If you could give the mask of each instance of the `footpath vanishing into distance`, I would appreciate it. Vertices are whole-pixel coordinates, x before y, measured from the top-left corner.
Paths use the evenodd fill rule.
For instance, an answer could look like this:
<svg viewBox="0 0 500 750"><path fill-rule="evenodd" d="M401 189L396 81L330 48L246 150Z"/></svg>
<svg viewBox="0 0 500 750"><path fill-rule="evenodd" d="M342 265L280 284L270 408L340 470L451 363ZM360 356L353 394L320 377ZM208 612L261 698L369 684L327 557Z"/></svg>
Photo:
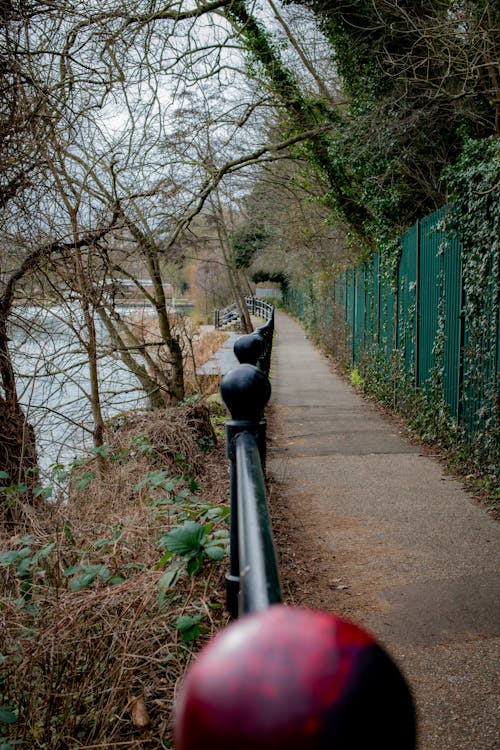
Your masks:
<svg viewBox="0 0 500 750"><path fill-rule="evenodd" d="M330 598L336 610L370 630L394 657L410 683L416 701L419 718L420 750L498 750L500 746L499 695L500 594L499 573L500 527L463 489L460 482L446 475L438 461L421 453L420 447L408 441L396 421L387 417L334 372L332 364L306 339L303 329L284 313L277 313L271 377L273 418L267 468L286 502L288 523L304 541L303 551L316 561L315 596L327 609Z"/></svg>

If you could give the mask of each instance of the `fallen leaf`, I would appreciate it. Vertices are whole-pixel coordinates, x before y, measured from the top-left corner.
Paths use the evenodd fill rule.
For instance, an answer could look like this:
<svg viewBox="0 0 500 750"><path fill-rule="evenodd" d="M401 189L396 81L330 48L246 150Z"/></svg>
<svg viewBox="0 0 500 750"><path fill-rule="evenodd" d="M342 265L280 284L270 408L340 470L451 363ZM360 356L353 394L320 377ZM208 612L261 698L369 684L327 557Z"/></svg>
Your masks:
<svg viewBox="0 0 500 750"><path fill-rule="evenodd" d="M132 722L136 728L145 729L150 725L150 720L143 696L138 696L132 700L130 711L131 711Z"/></svg>

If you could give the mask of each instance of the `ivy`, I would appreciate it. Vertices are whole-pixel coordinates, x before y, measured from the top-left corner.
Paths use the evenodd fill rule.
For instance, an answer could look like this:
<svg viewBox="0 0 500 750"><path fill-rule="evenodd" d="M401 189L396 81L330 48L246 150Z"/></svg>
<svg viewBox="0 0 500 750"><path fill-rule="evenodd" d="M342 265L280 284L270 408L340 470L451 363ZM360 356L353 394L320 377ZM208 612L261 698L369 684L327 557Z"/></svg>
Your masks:
<svg viewBox="0 0 500 750"><path fill-rule="evenodd" d="M370 248L395 238L418 218L447 202L447 185L442 173L462 153L464 133L484 138L496 131L498 119L498 100L491 96L482 68L489 63L480 51L490 41L493 46L498 27L498 13L489 2L487 12L482 4L461 4L459 10L447 0L381 4L368 0L334 3L323 0L284 0L285 4L293 3L310 8L330 45L332 59L346 95L346 103L338 110L333 129L323 140L323 150L317 147L309 150L308 158L328 177L329 187L326 202L338 218L342 218ZM456 54L457 40L463 38L461 53Z"/></svg>
<svg viewBox="0 0 500 750"><path fill-rule="evenodd" d="M246 225L235 230L232 235L231 240L237 268L248 268L254 256L262 250L268 240L268 234L263 226L257 226L253 225Z"/></svg>
<svg viewBox="0 0 500 750"><path fill-rule="evenodd" d="M464 398L463 408L466 416L474 423L474 451L478 460L491 466L491 472L498 480L500 473L500 400L498 385L498 357L500 313L500 142L495 137L479 141L470 139L465 141L462 154L453 168L448 170L447 176L453 195L454 208L445 221L446 230L460 234L463 251L463 279L465 302L463 313L465 333L463 364ZM477 410L476 393L482 393L481 405Z"/></svg>
<svg viewBox="0 0 500 750"><path fill-rule="evenodd" d="M342 118L338 111L327 102L304 91L295 75L282 61L279 50L274 43L271 36L247 9L244 0L233 0L226 11L227 17L240 31L251 57L260 67L269 81L276 97L286 109L290 120L288 125L290 134L299 134L305 131L317 132L294 151L296 156L303 155L328 180L329 190L325 198L331 209L347 222L356 233L367 240L364 228L370 217L365 206L358 199L358 186L357 181L345 160L336 160L335 155L337 150L335 142L331 135L326 133L326 126L329 130L342 127Z"/></svg>

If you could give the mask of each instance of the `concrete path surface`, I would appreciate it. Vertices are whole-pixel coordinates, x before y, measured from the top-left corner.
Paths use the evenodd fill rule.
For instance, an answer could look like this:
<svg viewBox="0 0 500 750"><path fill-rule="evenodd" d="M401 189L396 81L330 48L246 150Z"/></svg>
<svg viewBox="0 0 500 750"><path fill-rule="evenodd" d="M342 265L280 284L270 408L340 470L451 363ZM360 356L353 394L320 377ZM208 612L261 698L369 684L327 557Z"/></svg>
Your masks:
<svg viewBox="0 0 500 750"><path fill-rule="evenodd" d="M223 346L214 354L212 358L203 365L197 368L197 375L224 375L231 369L238 366L238 361L233 351L234 343L242 334L233 332L230 332Z"/></svg>
<svg viewBox="0 0 500 750"><path fill-rule="evenodd" d="M415 695L419 717L420 750L496 750L500 749L499 698L500 591L499 576L500 527L433 458L423 455L418 445L411 444L398 424L360 396L349 384L335 374L331 363L307 340L301 327L282 312L277 314L271 378L275 433L271 433L268 469L286 500L290 521L304 540L303 554L315 555L319 568L314 586L325 593L318 600L328 603L328 591L336 590L336 607L369 630L384 644L405 673Z"/></svg>
<svg viewBox="0 0 500 750"><path fill-rule="evenodd" d="M239 364L233 350L234 344L243 334L239 332L232 331L228 331L228 336L222 347L204 364L197 368L197 375L224 375ZM264 320L252 315L251 320L255 329L264 324Z"/></svg>

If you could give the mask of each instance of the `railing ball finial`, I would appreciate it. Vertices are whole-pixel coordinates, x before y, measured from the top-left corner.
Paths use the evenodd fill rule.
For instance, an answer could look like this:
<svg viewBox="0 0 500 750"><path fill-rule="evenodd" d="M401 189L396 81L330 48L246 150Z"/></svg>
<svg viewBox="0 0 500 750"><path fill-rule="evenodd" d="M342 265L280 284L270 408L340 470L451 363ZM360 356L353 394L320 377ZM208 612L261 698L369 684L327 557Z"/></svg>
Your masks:
<svg viewBox="0 0 500 750"><path fill-rule="evenodd" d="M256 365L263 351L263 346L264 342L262 337L257 333L252 333L250 334L244 335L235 341L233 348L236 357L241 364L246 363Z"/></svg>
<svg viewBox="0 0 500 750"><path fill-rule="evenodd" d="M262 612L245 616L221 632L205 647L189 670L177 704L175 723L175 750L198 750L204 747L223 750L363 750L378 748L385 750L414 750L416 739L415 715L412 697L401 673L386 653L366 631L333 614L276 605Z"/></svg>
<svg viewBox="0 0 500 750"><path fill-rule="evenodd" d="M265 374L255 366L250 364L242 364L227 373L222 379L220 389L222 398L231 415L233 420L238 421L258 422L262 415L263 411L269 400L271 393L271 386L269 380Z"/></svg>

